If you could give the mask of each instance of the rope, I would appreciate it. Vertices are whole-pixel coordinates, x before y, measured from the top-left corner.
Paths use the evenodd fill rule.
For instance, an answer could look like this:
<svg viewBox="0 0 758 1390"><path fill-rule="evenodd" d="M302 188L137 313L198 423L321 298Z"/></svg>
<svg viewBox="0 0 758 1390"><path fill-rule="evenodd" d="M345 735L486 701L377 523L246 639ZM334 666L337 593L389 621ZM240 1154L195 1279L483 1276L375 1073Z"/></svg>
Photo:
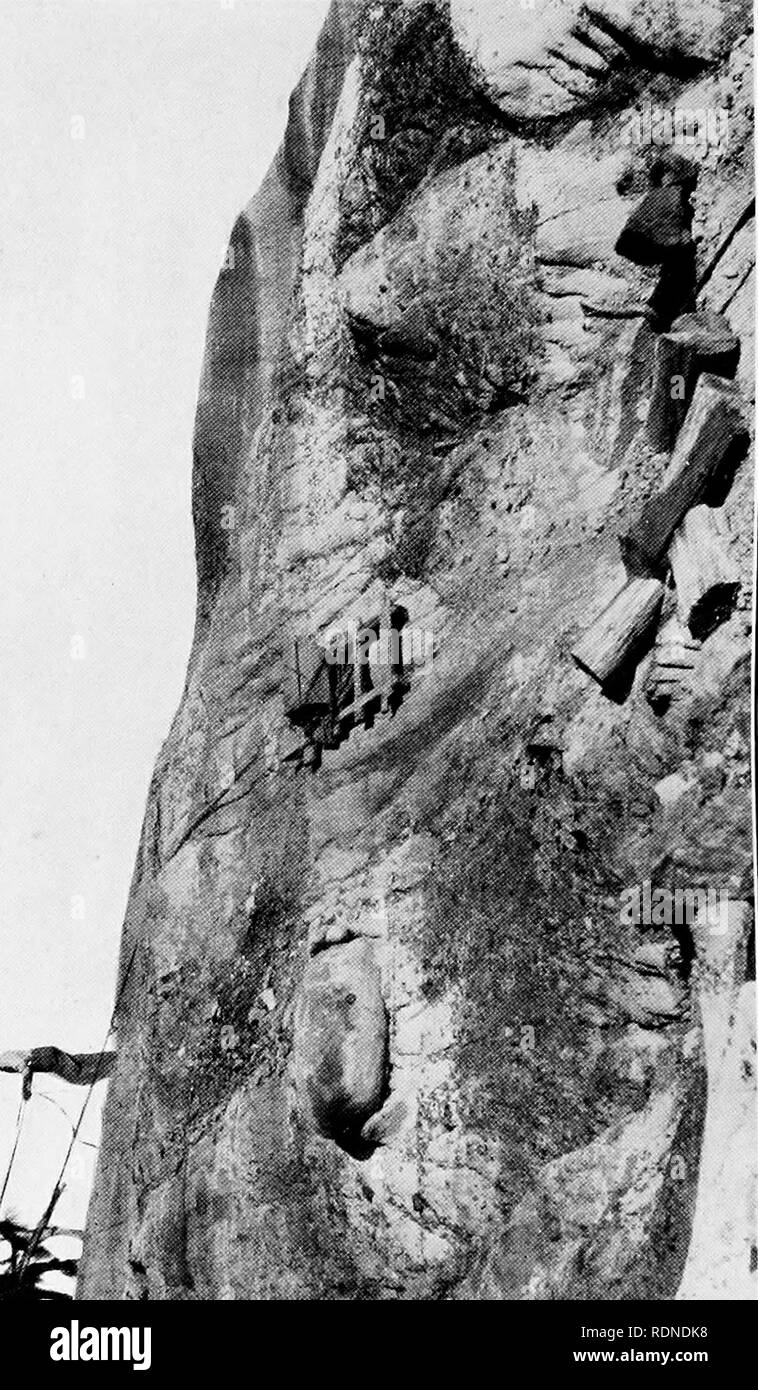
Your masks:
<svg viewBox="0 0 758 1390"><path fill-rule="evenodd" d="M6 1193L18 1149L25 1114L26 1104L26 1100L22 1093L17 1115L15 1137L0 1195L0 1211Z"/></svg>
<svg viewBox="0 0 758 1390"><path fill-rule="evenodd" d="M43 1092L35 1090L34 1094L36 1099L43 1099L53 1106L66 1120L70 1129L73 1129L73 1122L67 1111L54 1098ZM80 1139L79 1142L81 1146L91 1148L97 1150L100 1146L92 1141Z"/></svg>
<svg viewBox="0 0 758 1390"><path fill-rule="evenodd" d="M95 1085L99 1078L99 1073L113 1027L115 1018L133 966L139 944L138 940L134 945L128 965L119 987L106 1034L96 1062L93 1079L89 1085L78 1118L72 1128L72 1135L61 1168L54 1186L52 1196L43 1216L34 1233L22 1257L19 1268L20 1278L34 1255L49 1224L50 1217L63 1191L63 1179L75 1145Z"/></svg>

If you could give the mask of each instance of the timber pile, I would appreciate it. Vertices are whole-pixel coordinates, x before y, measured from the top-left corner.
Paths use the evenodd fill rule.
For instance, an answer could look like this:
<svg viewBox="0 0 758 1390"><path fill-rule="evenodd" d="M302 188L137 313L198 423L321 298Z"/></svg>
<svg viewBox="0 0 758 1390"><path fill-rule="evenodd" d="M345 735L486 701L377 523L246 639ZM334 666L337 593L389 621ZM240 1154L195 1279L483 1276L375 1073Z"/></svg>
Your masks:
<svg viewBox="0 0 758 1390"><path fill-rule="evenodd" d="M741 353L739 341L722 315L695 308L694 297L704 282L695 283L691 196L697 181L697 166L671 150L650 166L650 191L628 220L616 244L617 252L638 264L661 265L661 277L650 305L650 321L658 325L654 387L646 423L647 438L655 454L671 454L660 488L645 504L627 531L620 536L621 553L629 576L626 584L588 628L572 651L573 659L609 693L624 671L642 651L660 613L666 579L670 571L677 593L678 616L688 635L669 662L664 651L654 665L651 700L669 698L693 663L693 651L732 612L740 586L723 524L713 503L717 486L724 495L750 438L740 392L733 380ZM668 313L679 301L678 318Z"/></svg>
<svg viewBox="0 0 758 1390"><path fill-rule="evenodd" d="M658 492L646 501L635 521L620 538L621 551L629 576L625 585L587 629L571 653L574 661L609 693L626 669L640 656L660 615L666 576L670 572L676 587L678 614L692 641L684 643L684 669L691 668L693 651L732 612L741 584L729 550L728 536L717 507L709 504L717 488L723 493L729 488L733 472L747 448L749 437L741 393L734 382L703 367L714 366L725 372L736 366L739 344L715 315L688 314L659 348L657 400L652 428L664 432L672 418L663 402L665 382L670 380L671 364L677 365L692 396ZM656 665L651 702L669 698L681 677L670 673L665 658Z"/></svg>

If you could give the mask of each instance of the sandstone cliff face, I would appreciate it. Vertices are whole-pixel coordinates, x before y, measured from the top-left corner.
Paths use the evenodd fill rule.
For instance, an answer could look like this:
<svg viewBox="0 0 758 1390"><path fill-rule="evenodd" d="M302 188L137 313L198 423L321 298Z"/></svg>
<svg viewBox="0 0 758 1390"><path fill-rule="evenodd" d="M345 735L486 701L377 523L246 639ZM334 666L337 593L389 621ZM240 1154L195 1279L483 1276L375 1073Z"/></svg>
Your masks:
<svg viewBox="0 0 758 1390"><path fill-rule="evenodd" d="M755 1244L750 1133L755 1099L749 770L752 463L742 460L720 511L742 587L731 612L696 652L691 674L664 709L646 699L646 683L677 608L667 588L656 648L643 653L612 699L570 659L575 640L625 580L617 537L658 484L665 461L646 442L657 335L640 312L656 276L615 254L615 242L639 196L649 151L623 139L632 108L728 110L728 140L699 149L695 206L702 307L724 315L741 344L737 381L745 402L753 400L751 74L748 5L716 0L541 0L532 11L509 0L335 0L312 62L294 95L285 143L261 190L239 217L213 299L196 430L194 497L199 589L197 626L184 697L154 774L124 932L117 1046L79 1294L107 1298L339 1299L749 1297ZM434 662L413 669L399 707L355 725L312 773L285 759L292 737L283 694L295 638L364 623L393 603L414 630L433 633ZM729 931L626 922L620 895L641 883L730 894Z"/></svg>

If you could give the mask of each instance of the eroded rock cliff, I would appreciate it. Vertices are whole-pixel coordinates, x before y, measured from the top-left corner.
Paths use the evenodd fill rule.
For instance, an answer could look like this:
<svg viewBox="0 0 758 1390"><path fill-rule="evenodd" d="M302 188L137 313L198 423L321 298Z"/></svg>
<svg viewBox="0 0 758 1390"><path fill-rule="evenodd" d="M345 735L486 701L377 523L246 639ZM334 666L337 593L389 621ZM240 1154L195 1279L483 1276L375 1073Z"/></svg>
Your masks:
<svg viewBox="0 0 758 1390"><path fill-rule="evenodd" d="M656 577L662 591L618 682L599 685L571 653L628 578L618 541L663 486L672 461L653 446L648 420L665 325L645 312L661 271L621 257L615 244L649 184L651 110L717 113L685 151L697 166L694 226L698 283L683 310L711 311L739 343L733 385L749 419L753 388L752 87L748 5L738 0L536 0L335 0L312 62L293 97L285 143L261 190L239 217L213 299L196 428L194 498L199 594L196 632L183 700L153 776L124 932L117 1046L79 1292L103 1298L338 1299L748 1297L755 1256L750 1135L755 1097L749 744L753 464L740 450L714 509L734 583L706 635L690 643L667 564ZM286 694L297 642L375 624L387 612L409 633L431 635L389 695L344 716L309 767ZM700 894L700 925L625 911L631 890ZM729 1210L708 1211L715 1183L726 1184ZM724 1175L725 1146L741 1155Z"/></svg>

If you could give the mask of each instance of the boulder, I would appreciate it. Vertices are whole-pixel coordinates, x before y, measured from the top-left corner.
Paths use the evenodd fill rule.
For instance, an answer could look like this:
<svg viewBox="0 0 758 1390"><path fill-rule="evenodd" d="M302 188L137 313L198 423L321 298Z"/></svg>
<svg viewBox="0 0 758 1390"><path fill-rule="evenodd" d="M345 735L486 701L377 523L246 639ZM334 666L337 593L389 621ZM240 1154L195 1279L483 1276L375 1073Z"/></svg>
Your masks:
<svg viewBox="0 0 758 1390"><path fill-rule="evenodd" d="M488 96L511 120L548 120L593 108L612 74L627 68L643 50L655 65L688 61L693 67L711 62L723 54L748 20L748 0L737 0L727 16L717 0L675 0L663 7L652 0L543 0L514 7L513 0L451 0L451 15L456 40L473 64L475 73Z"/></svg>
<svg viewBox="0 0 758 1390"><path fill-rule="evenodd" d="M330 1138L350 1152L361 1149L360 1131L369 1117L381 1108L386 1089L388 1060L388 1019L381 989L380 973L371 943L363 938L327 947L308 959L296 1012L294 1077L300 1110L319 1133Z"/></svg>

